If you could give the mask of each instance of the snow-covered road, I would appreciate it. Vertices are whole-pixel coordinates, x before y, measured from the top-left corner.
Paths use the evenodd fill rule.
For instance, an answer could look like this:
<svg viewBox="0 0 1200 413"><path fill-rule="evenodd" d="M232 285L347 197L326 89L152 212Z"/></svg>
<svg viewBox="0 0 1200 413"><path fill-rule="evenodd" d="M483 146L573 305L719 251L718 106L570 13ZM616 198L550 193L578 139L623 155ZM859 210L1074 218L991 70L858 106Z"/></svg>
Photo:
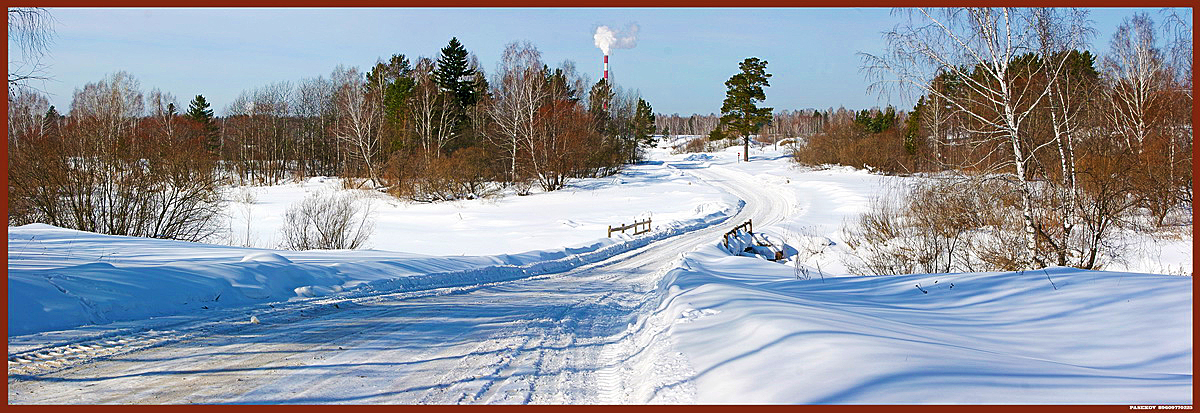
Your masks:
<svg viewBox="0 0 1200 413"><path fill-rule="evenodd" d="M662 387L692 373L685 359L673 350L666 336L666 323L652 313L663 301L662 274L678 265L680 256L703 243L714 243L727 228L752 218L756 226L771 224L796 211L786 191L764 190L750 175L725 167L682 169L746 201L743 209L724 223L656 242L606 260L562 273L479 286L278 304L255 325L241 319L192 321L163 332L143 332L60 348L37 365L52 370L71 357L107 356L47 374L36 369L9 375L9 403L573 403L684 402L693 400L693 391L685 386Z"/></svg>

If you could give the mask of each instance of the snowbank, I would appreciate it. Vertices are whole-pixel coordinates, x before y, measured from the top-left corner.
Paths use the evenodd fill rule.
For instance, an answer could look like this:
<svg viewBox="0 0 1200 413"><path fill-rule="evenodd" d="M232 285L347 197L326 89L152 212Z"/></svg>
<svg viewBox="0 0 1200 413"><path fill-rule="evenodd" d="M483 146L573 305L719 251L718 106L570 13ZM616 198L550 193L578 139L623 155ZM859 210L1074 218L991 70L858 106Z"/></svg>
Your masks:
<svg viewBox="0 0 1200 413"><path fill-rule="evenodd" d="M654 395L693 385L697 403L868 403L873 404L1030 403L1192 404L1192 277L1092 271L1062 268L1016 273L932 274L884 277L854 277L798 279L793 268L754 258L731 256L716 243L686 255L680 268L670 271L660 289L666 293L658 310L660 321L668 323L670 342L687 357L692 370L683 379L654 388Z"/></svg>
<svg viewBox="0 0 1200 413"><path fill-rule="evenodd" d="M595 262L658 240L720 222L741 206L708 202L695 207L691 218L671 222L655 221L655 230L635 237L621 235L560 248L487 256L460 256L440 257L370 250L290 252L96 234L37 224L9 228L8 329L9 336L124 320L132 320L219 308L340 293L365 294L375 291L405 291L484 284L568 270L582 264Z"/></svg>

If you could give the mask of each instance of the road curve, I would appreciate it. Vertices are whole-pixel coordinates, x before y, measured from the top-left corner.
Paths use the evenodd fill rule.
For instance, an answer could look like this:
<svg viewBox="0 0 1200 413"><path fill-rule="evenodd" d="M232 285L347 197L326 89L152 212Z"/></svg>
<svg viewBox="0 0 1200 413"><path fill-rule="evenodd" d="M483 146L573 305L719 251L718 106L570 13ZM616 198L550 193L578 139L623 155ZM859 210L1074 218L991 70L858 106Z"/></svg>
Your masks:
<svg viewBox="0 0 1200 413"><path fill-rule="evenodd" d="M686 387L663 393L657 383L676 382L690 367L670 346L660 325L647 321L666 293L657 284L683 253L715 241L730 227L751 218L758 227L776 222L794 209L789 197L746 174L731 168L717 166L684 170L746 201L743 209L723 224L690 232L566 272L501 283L417 294L399 293L365 297L332 309L281 317L258 324L242 324L210 334L197 334L135 351L121 352L149 339L145 335L107 338L112 355L48 374L9 374L9 403L161 404L176 403L435 403L605 403L686 402L692 398Z"/></svg>

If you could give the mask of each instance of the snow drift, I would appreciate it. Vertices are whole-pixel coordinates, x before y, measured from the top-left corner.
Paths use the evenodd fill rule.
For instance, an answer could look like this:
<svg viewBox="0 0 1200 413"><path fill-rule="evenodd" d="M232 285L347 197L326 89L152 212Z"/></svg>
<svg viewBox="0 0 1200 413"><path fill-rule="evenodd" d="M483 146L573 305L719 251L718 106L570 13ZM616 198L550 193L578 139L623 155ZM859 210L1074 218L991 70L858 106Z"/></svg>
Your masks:
<svg viewBox="0 0 1200 413"><path fill-rule="evenodd" d="M681 267L669 272L660 289L665 292L657 317L677 349L685 354L692 370L682 379L652 389L655 396L683 387L694 387L696 403L914 404L977 403L1036 403L1192 404L1192 277L1093 271L1064 268L1006 273L933 274L881 277L796 278L793 268L754 258L731 256L717 243L685 256Z"/></svg>

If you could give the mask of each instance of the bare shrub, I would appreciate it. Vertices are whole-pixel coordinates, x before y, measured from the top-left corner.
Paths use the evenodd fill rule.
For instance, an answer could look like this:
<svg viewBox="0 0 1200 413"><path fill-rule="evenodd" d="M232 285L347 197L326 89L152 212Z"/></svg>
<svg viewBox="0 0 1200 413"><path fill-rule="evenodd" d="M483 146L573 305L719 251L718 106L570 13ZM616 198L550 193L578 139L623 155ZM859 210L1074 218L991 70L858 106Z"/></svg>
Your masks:
<svg viewBox="0 0 1200 413"><path fill-rule="evenodd" d="M495 195L500 192L501 186L499 181L505 172L495 167L494 158L480 147L468 147L457 150L450 156L434 157L395 157L385 165L384 176L389 183L388 192L395 196L418 202L434 202L481 198Z"/></svg>
<svg viewBox="0 0 1200 413"><path fill-rule="evenodd" d="M316 193L289 207L285 214L285 223L281 231L283 239L281 248L293 250L328 249L354 249L362 247L373 233L374 227L371 207L368 200L365 209L360 204L361 198L348 191Z"/></svg>
<svg viewBox="0 0 1200 413"><path fill-rule="evenodd" d="M703 137L699 137L688 140L688 142L677 149L678 153L691 153L704 152L706 148L706 141Z"/></svg>
<svg viewBox="0 0 1200 413"><path fill-rule="evenodd" d="M173 114L146 118L140 116L145 106L135 79L119 71L101 82L89 84L75 93L70 117L54 121L54 127L9 134L9 197L20 201L10 202L9 223L17 225L34 222L105 234L202 241L217 233L222 201L216 189L220 184L215 161L205 150L202 130Z"/></svg>
<svg viewBox="0 0 1200 413"><path fill-rule="evenodd" d="M854 252L845 261L851 272L859 274L894 275L919 272L928 273L992 270L1019 270L1022 250L1019 214L1020 201L1017 189L1008 181L975 177L954 177L918 181L905 188L893 189L873 202L872 209L846 227L847 246Z"/></svg>
<svg viewBox="0 0 1200 413"><path fill-rule="evenodd" d="M844 264L851 273L865 275L892 275L916 273L917 264L920 259L916 257L917 253L906 241L920 235L916 228L905 222L904 211L907 207L904 196L896 193L899 189L894 189L871 201L871 210L845 226L844 230L846 245L852 253L844 257Z"/></svg>

